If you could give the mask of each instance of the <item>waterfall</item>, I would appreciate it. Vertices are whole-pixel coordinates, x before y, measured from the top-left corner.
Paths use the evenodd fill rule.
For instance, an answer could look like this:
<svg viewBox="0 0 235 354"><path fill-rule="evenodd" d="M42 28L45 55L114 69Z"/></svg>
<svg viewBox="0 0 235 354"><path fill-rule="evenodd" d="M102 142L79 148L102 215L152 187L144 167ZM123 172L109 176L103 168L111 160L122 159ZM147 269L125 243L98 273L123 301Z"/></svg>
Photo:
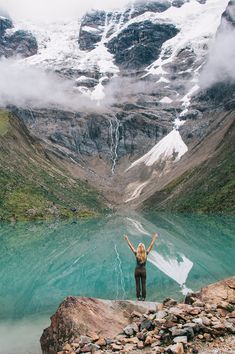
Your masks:
<svg viewBox="0 0 235 354"><path fill-rule="evenodd" d="M112 166L111 171L113 175L114 173L118 157L118 147L120 135L119 129L120 127L120 123L115 114L114 116L114 120L110 119L109 118L110 126L111 145L111 154Z"/></svg>

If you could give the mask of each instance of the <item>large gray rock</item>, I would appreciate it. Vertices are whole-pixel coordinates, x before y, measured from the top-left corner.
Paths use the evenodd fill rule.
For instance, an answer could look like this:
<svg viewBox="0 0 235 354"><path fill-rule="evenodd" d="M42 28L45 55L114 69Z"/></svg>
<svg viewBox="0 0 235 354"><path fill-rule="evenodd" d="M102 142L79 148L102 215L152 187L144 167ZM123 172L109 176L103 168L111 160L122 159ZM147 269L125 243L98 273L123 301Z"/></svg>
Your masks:
<svg viewBox="0 0 235 354"><path fill-rule="evenodd" d="M13 27L13 24L11 20L7 18L1 17L1 14L0 17L0 40L1 38L5 32L7 28L8 29Z"/></svg>
<svg viewBox="0 0 235 354"><path fill-rule="evenodd" d="M13 24L11 20L7 18L0 17L0 57L5 57L7 58L13 56L19 55L23 57L27 57L36 54L38 49L37 41L35 37L28 31L18 30L12 33L7 34L6 30L13 28Z"/></svg>
<svg viewBox="0 0 235 354"><path fill-rule="evenodd" d="M162 44L169 39L173 37L178 33L178 29L173 24L156 24L147 20L139 23L132 23L119 34L107 43L107 46L110 52L114 55L116 64L126 69L138 69L147 66L159 57Z"/></svg>
<svg viewBox="0 0 235 354"><path fill-rule="evenodd" d="M92 11L94 12L88 13L83 17L80 29L79 38L79 48L82 50L90 50L94 49L96 45L101 39L105 22L106 15L105 11Z"/></svg>

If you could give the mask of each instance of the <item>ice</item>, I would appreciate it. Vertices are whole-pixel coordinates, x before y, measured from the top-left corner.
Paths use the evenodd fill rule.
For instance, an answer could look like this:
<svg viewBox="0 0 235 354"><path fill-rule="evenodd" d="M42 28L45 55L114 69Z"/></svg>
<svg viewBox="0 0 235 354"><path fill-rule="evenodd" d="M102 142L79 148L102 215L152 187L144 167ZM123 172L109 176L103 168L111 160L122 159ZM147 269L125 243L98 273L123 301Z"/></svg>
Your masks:
<svg viewBox="0 0 235 354"><path fill-rule="evenodd" d="M136 166L143 163L147 166L151 166L157 162L160 161L171 159L175 162L179 161L182 156L188 151L188 147L183 141L179 132L177 129L174 129L159 142L147 153L143 156L131 164L127 171Z"/></svg>
<svg viewBox="0 0 235 354"><path fill-rule="evenodd" d="M207 54L207 48L210 41L214 36L221 20L221 16L227 5L228 1L226 0L207 0L206 4L201 4L194 0L190 0L181 7L180 8L172 7L161 13L153 14L150 17L153 22L160 22L171 23L175 25L180 31L177 35L164 43L161 52L160 57L147 68L144 76L153 75L160 75L164 77L166 73L164 67L165 65L173 62L180 51L186 47L191 49L196 54L198 62L199 62L198 67L194 72L194 76L192 80L193 87L198 81L198 74L201 67L203 58L205 58Z"/></svg>
<svg viewBox="0 0 235 354"><path fill-rule="evenodd" d="M75 70L79 68L79 60L82 56L82 53L79 48L78 43L78 35L80 27L79 21L73 21L67 22L58 22L48 23L45 27L45 23L32 23L28 21L16 22L14 30L23 29L31 32L36 37L38 44L38 52L37 54L22 60L26 63L55 71L66 68Z"/></svg>

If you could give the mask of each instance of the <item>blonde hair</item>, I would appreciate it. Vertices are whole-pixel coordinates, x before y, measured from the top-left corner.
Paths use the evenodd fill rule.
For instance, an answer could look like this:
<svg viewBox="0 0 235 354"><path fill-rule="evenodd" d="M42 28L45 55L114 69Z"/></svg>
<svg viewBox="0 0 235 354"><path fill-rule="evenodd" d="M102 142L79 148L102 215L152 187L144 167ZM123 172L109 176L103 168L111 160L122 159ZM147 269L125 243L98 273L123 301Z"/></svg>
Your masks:
<svg viewBox="0 0 235 354"><path fill-rule="evenodd" d="M140 243L137 248L136 255L137 258L140 263L144 263L146 261L147 257L146 249L144 244L142 243Z"/></svg>

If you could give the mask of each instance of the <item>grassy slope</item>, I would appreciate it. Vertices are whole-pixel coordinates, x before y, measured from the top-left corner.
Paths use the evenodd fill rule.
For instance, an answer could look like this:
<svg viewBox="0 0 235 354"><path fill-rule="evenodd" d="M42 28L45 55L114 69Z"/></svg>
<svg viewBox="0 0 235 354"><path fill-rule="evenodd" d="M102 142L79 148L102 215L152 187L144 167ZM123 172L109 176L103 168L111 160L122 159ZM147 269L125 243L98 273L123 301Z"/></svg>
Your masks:
<svg viewBox="0 0 235 354"><path fill-rule="evenodd" d="M5 220L13 218L17 220L30 219L41 219L55 217L89 216L98 214L106 211L105 203L102 197L85 183L71 178L45 152L40 144L33 139L24 125L15 117L5 111L0 111L0 216L0 220ZM72 207L77 208L77 212L73 213L70 209Z"/></svg>
<svg viewBox="0 0 235 354"><path fill-rule="evenodd" d="M223 140L220 146L208 160L197 167L186 172L166 186L162 191L156 193L144 203L143 209L166 210L185 212L191 212L208 213L213 212L235 214L235 151L234 147L235 135L234 123L233 123Z"/></svg>

